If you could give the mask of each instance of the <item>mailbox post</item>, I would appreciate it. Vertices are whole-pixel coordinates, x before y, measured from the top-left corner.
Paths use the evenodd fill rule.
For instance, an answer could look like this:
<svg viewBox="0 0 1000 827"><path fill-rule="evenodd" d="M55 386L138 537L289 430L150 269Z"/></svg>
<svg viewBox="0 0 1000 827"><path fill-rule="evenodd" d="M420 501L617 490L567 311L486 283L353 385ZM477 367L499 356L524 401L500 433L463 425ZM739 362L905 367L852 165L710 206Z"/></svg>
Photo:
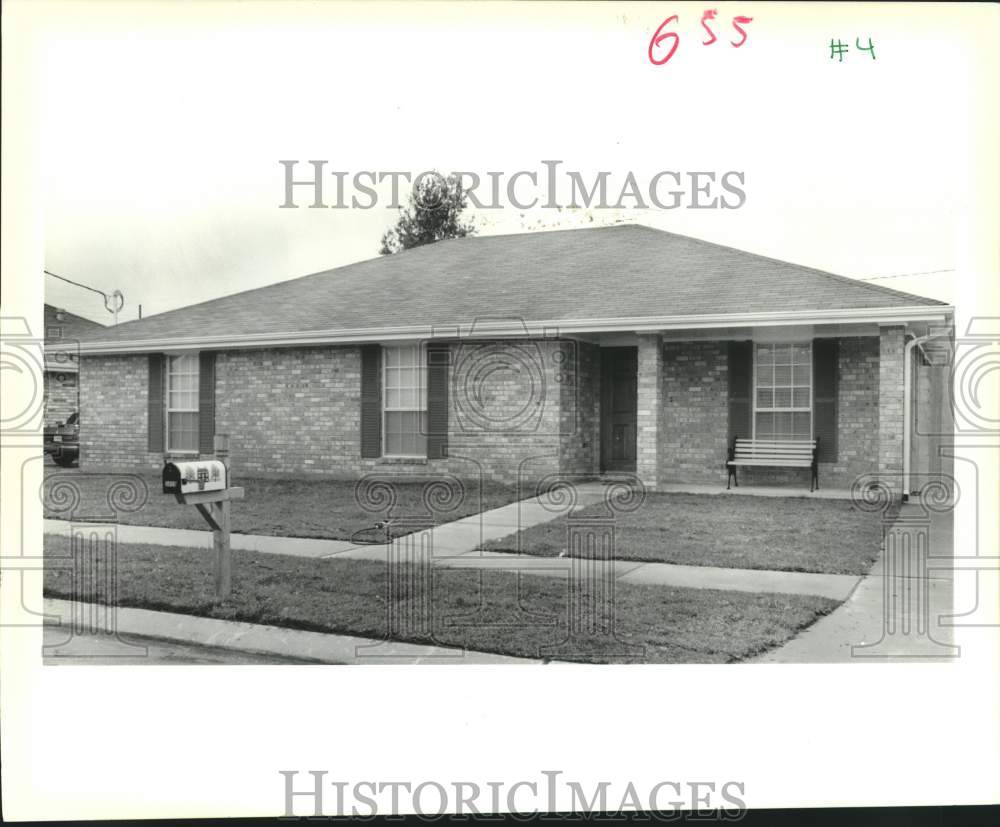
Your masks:
<svg viewBox="0 0 1000 827"><path fill-rule="evenodd" d="M232 565L230 539L230 504L232 500L244 498L244 488L230 485L229 450L229 435L215 435L214 440L214 460L188 462L166 463L163 472L163 493L173 493L178 503L195 506L213 531L213 546L215 553L214 575L216 598L222 601L230 596L232 584Z"/></svg>

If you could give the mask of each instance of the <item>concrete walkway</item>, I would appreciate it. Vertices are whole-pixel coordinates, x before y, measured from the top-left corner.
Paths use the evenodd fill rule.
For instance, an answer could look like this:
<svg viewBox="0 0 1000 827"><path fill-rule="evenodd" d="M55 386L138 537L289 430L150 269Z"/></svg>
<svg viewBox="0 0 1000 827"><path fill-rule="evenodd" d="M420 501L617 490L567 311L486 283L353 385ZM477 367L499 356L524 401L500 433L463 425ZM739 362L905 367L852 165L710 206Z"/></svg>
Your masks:
<svg viewBox="0 0 1000 827"><path fill-rule="evenodd" d="M133 608L117 608L114 614L114 622L124 647L129 647L129 635L237 651L255 655L330 664L538 664L542 661L438 646L414 644L337 634L303 631L277 627ZM60 624L47 624L46 630L65 628L83 604L48 598L44 600L44 612L60 617ZM71 633L67 630L67 640L59 646L49 645L42 651L47 660L59 657L62 647L68 661L71 657ZM106 656L105 663L121 662L122 651ZM75 642L77 656L87 648L85 640ZM141 658L142 642L135 642L133 658Z"/></svg>
<svg viewBox="0 0 1000 827"><path fill-rule="evenodd" d="M928 534L928 557L920 558L915 535L927 527L920 519L910 529L905 528L908 516L923 513L921 505L903 505L899 519L889 535L909 532L911 544L896 543L890 552L888 542L870 571L844 604L783 646L759 658L757 662L786 663L942 662L955 660L959 652L953 645L952 627L941 623L952 613L955 564L953 553L953 516L952 512L931 514Z"/></svg>
<svg viewBox="0 0 1000 827"><path fill-rule="evenodd" d="M433 551L432 560L435 565L471 569L502 569L543 576L568 576L573 562L568 558L531 556L524 554L477 551L480 544L556 518L565 512L602 502L608 489L600 481L575 485L575 499L563 501L556 495L531 498L438 526L401 540L413 543L418 536ZM844 601L861 579L853 575L826 574L727 568L617 560L613 564L614 577L618 582L698 588L813 595ZM236 549L313 558L358 559L386 562L389 550L385 545L354 545L344 541L235 534L231 534L231 547ZM212 532L118 524L115 528L119 543L212 548ZM56 520L44 520L45 533L68 535L70 522Z"/></svg>

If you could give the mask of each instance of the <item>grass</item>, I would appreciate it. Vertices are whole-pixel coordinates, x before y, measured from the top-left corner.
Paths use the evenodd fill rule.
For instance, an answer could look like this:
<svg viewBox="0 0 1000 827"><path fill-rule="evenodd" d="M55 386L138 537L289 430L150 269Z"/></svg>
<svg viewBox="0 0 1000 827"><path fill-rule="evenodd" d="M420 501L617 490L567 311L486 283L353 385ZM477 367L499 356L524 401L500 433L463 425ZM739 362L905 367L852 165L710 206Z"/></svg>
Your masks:
<svg viewBox="0 0 1000 827"><path fill-rule="evenodd" d="M396 501L390 506L380 498L385 489L373 489L365 500L370 506L369 510L361 506L354 481L238 478L233 483L246 489L245 499L232 502L232 529L234 533L349 540L355 532L389 517L444 523L516 501L516 488L496 485L479 486L451 481L453 487L438 499L444 489L436 487L424 502L425 486L434 484L436 480L391 482ZM101 474L47 467L43 497L44 517L63 519L111 518L117 523L187 529L208 529L195 507L179 505L172 495L163 495L160 474L145 473ZM139 494L133 503L128 500L128 485L134 486ZM403 525L394 530L395 535L409 533ZM370 532L361 538L373 539L377 536Z"/></svg>
<svg viewBox="0 0 1000 827"><path fill-rule="evenodd" d="M618 643L592 637L576 640L571 646L559 645L566 638L568 582L558 578L439 568L433 571L430 629L397 630L392 639L458 647L532 658L550 654L554 659L595 662L686 663L726 663L744 660L781 644L839 604L821 597L675 588L616 583L615 613ZM143 545L118 546L114 581L119 605L317 631L346 633L382 639L388 635L387 566L377 562L329 559L314 560L234 550L234 588L230 600L217 604L213 601L212 554L202 550ZM44 593L50 597L107 602L104 592L75 594L70 546L66 537L45 537ZM414 569L408 565L394 575L396 617L417 610L419 596L412 591Z"/></svg>
<svg viewBox="0 0 1000 827"><path fill-rule="evenodd" d="M882 540L881 514L861 511L847 501L794 498L773 498L724 495L649 494L637 511L615 515L615 555L619 559L693 565L862 575L866 573L878 555ZM567 517L562 517L483 544L483 549L516 552L542 556L558 556L566 546ZM573 518L606 516L605 507L601 504L577 510Z"/></svg>

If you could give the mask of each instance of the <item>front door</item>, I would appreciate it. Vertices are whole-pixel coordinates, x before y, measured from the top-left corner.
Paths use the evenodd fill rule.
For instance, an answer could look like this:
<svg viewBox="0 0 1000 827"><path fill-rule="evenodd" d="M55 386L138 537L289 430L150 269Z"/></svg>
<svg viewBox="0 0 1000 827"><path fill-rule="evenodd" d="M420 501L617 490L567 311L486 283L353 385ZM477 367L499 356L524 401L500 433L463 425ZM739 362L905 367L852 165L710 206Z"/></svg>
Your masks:
<svg viewBox="0 0 1000 827"><path fill-rule="evenodd" d="M632 347L602 348L601 407L601 471L636 471L637 395L637 347Z"/></svg>

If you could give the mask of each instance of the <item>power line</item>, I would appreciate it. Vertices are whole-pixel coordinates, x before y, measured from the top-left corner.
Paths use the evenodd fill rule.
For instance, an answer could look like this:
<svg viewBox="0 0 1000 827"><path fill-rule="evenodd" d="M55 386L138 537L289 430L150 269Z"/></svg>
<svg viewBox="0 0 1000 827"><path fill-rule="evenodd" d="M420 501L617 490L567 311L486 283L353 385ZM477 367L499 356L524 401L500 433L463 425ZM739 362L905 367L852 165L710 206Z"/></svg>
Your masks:
<svg viewBox="0 0 1000 827"><path fill-rule="evenodd" d="M44 273L48 275L82 288L99 294L106 298L108 296L102 291L97 289L72 280L47 270L43 270Z"/></svg>
<svg viewBox="0 0 1000 827"><path fill-rule="evenodd" d="M950 269L945 269L926 271L922 271L906 273L860 278L857 280L874 280L889 279L909 276L955 272L955 268L948 268Z"/></svg>
<svg viewBox="0 0 1000 827"><path fill-rule="evenodd" d="M89 291L97 293L103 297L106 310L115 315L115 324L117 324L118 316L118 312L124 307L124 296L120 290L116 290L109 295L100 290L75 281L47 270L43 270L43 273L73 285Z"/></svg>

